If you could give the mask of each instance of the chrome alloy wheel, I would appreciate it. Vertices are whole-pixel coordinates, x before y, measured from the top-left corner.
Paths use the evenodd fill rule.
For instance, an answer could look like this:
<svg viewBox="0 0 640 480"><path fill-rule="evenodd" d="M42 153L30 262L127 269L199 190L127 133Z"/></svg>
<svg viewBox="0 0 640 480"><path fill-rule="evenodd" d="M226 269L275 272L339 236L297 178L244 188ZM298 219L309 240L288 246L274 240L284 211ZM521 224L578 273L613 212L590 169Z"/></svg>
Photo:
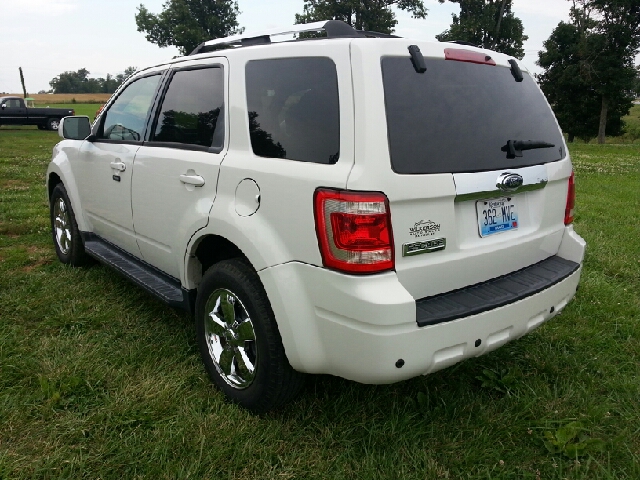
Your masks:
<svg viewBox="0 0 640 480"><path fill-rule="evenodd" d="M54 206L54 226L55 236L58 247L63 255L69 254L71 247L71 223L68 210L63 198L60 197L56 199Z"/></svg>
<svg viewBox="0 0 640 480"><path fill-rule="evenodd" d="M257 362L257 348L254 327L246 309L237 296L229 290L223 289L217 289L211 294L205 306L205 316L204 323L205 339L210 356L220 376L231 386L237 389L244 389L250 386L255 377L255 370Z"/></svg>
<svg viewBox="0 0 640 480"><path fill-rule="evenodd" d="M58 120L55 119L50 122L50 126L52 130L57 131L59 128L59 120Z"/></svg>

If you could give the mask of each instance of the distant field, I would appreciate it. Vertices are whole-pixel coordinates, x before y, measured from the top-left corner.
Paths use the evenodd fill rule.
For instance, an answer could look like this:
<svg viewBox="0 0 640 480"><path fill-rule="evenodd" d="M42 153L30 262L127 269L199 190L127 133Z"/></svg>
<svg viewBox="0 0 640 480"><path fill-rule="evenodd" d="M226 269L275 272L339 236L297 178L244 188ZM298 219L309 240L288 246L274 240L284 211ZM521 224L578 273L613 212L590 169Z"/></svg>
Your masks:
<svg viewBox="0 0 640 480"><path fill-rule="evenodd" d="M100 108L101 104L81 104L63 103L58 104L53 104L47 105L52 108L57 108L74 109L76 115L85 115L89 117L92 122L95 117L96 111Z"/></svg>
<svg viewBox="0 0 640 480"><path fill-rule="evenodd" d="M562 314L528 335L489 354L429 375L391 385L363 385L326 375L310 376L302 395L290 405L259 418L231 404L211 385L199 358L192 318L168 307L111 270L98 264L83 268L70 268L59 263L53 249L44 177L52 148L60 139L54 132L0 128L0 479L144 479L200 478L280 480L492 479L499 480L640 480L640 237L637 230L640 223L640 145L569 145L575 167L577 196L575 228L589 242L579 292Z"/></svg>
<svg viewBox="0 0 640 480"><path fill-rule="evenodd" d="M631 109L628 116L623 117L623 118L627 124L634 124L640 127L640 104L635 104Z"/></svg>
<svg viewBox="0 0 640 480"><path fill-rule="evenodd" d="M89 103L98 104L105 103L110 98L111 94L96 93L94 94L29 94L29 97L34 98L36 105L46 105L53 106L53 104L60 104L73 103L74 98L76 103ZM11 94L22 97L22 94Z"/></svg>

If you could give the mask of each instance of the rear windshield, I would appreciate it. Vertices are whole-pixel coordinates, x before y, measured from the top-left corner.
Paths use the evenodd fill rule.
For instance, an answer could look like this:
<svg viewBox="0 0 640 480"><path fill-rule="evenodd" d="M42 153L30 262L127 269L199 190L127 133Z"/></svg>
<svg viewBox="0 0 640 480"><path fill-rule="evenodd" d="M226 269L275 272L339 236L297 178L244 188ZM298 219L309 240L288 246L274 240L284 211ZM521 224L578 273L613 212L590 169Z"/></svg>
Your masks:
<svg viewBox="0 0 640 480"><path fill-rule="evenodd" d="M563 156L561 134L551 110L532 78L524 71L524 81L516 82L509 68L438 59L425 59L427 70L424 74L417 73L408 57L382 57L382 65L389 144L392 167L395 172L403 174L455 173L485 171L528 166L560 160ZM507 152L501 150L509 140L543 142L555 145L551 148L540 148L521 151L522 157L507 158Z"/></svg>

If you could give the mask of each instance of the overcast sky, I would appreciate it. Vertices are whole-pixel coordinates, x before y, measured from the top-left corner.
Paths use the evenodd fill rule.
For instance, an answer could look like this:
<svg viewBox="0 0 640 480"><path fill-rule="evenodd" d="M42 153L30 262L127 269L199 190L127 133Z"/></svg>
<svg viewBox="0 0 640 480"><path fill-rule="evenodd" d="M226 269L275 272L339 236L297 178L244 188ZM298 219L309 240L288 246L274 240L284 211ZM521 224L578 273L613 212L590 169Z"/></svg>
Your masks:
<svg viewBox="0 0 640 480"><path fill-rule="evenodd" d="M49 81L62 72L86 68L92 77L104 77L108 72L115 76L129 66L141 67L158 63L177 55L177 49L171 47L162 49L146 41L144 34L137 31L134 17L138 4L143 3L151 12L158 13L162 10L162 0L0 0L0 16L3 20L0 32L0 92L21 93L18 67L22 66L28 93L50 89ZM567 20L570 3L566 0L514 0L513 12L523 21L525 33L529 38L525 45L524 65L532 71L540 71L534 64L542 44L560 20ZM294 24L294 14L302 11L304 0L237 0L241 11L239 22L248 32L275 27L288 26ZM430 15L424 20L411 19L409 14L401 11L397 13L398 23L395 34L420 40L434 40L436 35L447 29L451 22L451 13L457 11L457 5L450 3L440 4L435 0L424 0Z"/></svg>

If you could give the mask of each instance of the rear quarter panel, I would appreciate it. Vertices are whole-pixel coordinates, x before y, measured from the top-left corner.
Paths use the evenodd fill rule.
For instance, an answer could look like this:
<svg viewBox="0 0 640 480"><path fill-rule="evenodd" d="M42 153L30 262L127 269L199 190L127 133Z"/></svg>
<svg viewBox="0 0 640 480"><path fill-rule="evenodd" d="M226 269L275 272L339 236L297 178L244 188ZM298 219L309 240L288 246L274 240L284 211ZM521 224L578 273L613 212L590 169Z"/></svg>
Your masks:
<svg viewBox="0 0 640 480"><path fill-rule="evenodd" d="M317 187L345 188L348 175L354 163L353 98L348 40L319 40L297 44L281 44L238 49L228 53L229 63L230 143L229 150L221 166L216 200L211 211L211 222L198 235L214 234L223 236L237 245L244 253L258 271L271 266L296 261L318 265L322 264L317 242L313 205L313 196ZM334 165L310 163L286 159L260 157L254 154L250 142L245 72L247 62L256 59L274 59L300 56L316 56L331 58L336 66L340 111L340 158ZM258 185L260 198L259 208L254 214L243 216L236 210L236 191L240 182L250 178Z"/></svg>

